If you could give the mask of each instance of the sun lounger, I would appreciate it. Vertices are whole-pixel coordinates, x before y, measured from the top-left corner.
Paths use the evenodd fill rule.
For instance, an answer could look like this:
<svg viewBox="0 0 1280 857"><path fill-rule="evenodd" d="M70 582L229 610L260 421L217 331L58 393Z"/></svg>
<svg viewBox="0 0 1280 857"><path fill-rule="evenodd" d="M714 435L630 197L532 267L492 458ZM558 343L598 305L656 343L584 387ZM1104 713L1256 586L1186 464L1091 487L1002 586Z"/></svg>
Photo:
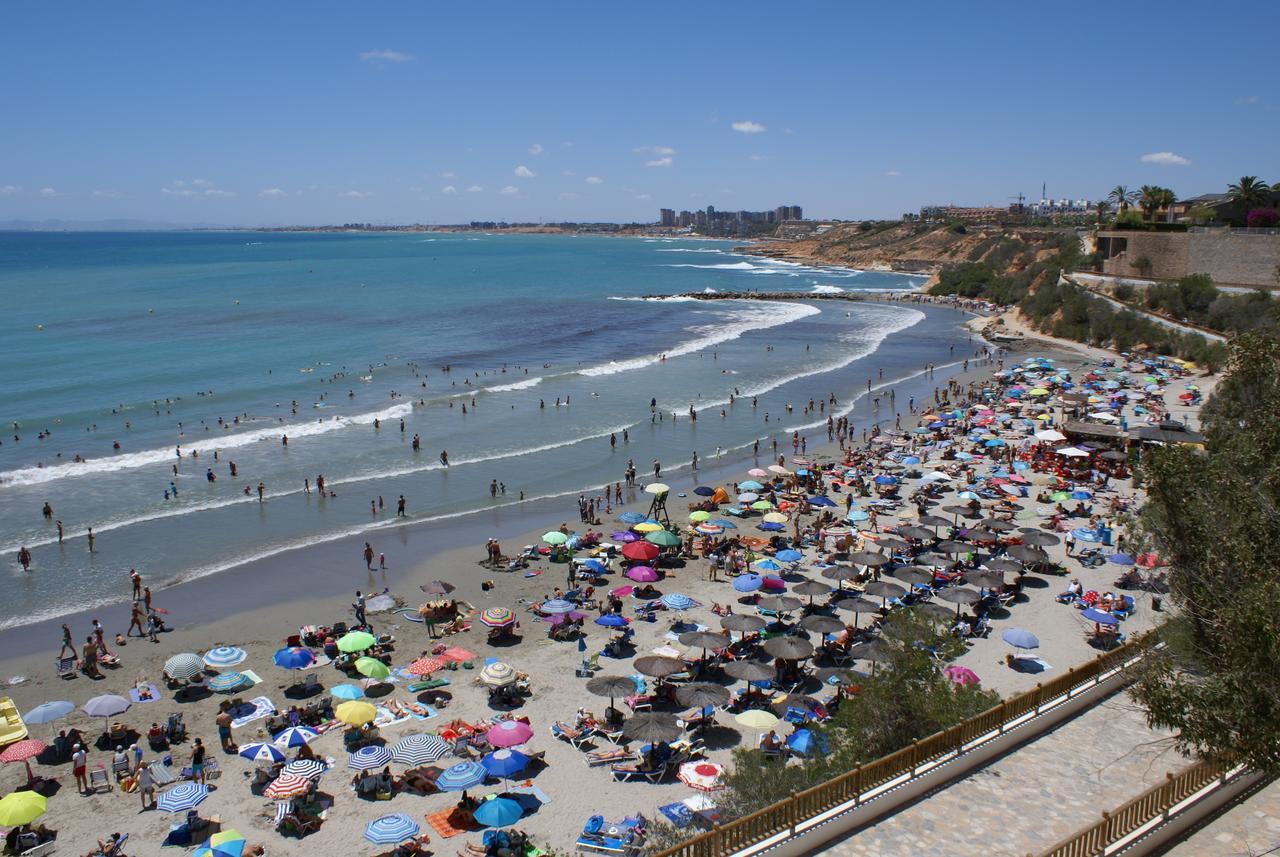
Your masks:
<svg viewBox="0 0 1280 857"><path fill-rule="evenodd" d="M654 768L649 768L638 764L625 763L611 767L611 772L615 780L622 782L628 782L634 779L642 779L652 783L658 783L665 775L667 771L667 764L663 763Z"/></svg>
<svg viewBox="0 0 1280 857"><path fill-rule="evenodd" d="M150 772L154 783L157 787L165 786L177 781L177 778L170 768L159 761L157 761L148 766Z"/></svg>
<svg viewBox="0 0 1280 857"><path fill-rule="evenodd" d="M634 752L621 748L615 748L608 750L600 750L589 752L584 757L586 764L590 767L619 764L636 761L640 758Z"/></svg>
<svg viewBox="0 0 1280 857"><path fill-rule="evenodd" d="M53 851L56 843L52 838L43 842L38 842L30 847L19 852L20 857L43 857Z"/></svg>
<svg viewBox="0 0 1280 857"><path fill-rule="evenodd" d="M586 744L591 743L596 733L595 728L576 729L558 720L551 725L550 730L554 737L567 742L579 750Z"/></svg>

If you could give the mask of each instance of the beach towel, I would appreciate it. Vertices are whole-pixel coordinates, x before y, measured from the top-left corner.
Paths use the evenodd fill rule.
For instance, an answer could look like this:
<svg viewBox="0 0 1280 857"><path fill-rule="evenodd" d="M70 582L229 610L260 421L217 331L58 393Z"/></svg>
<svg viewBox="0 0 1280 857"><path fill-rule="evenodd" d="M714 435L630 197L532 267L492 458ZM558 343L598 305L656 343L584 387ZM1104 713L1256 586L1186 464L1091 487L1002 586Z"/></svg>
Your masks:
<svg viewBox="0 0 1280 857"><path fill-rule="evenodd" d="M253 710L246 714L233 720L231 724L233 728L238 728L268 716L276 707L272 701L266 696L260 696L248 701L247 705L253 706Z"/></svg>
<svg viewBox="0 0 1280 857"><path fill-rule="evenodd" d="M477 656L473 653L460 647L454 646L446 649L437 656L439 659L449 661L462 662L474 659Z"/></svg>
<svg viewBox="0 0 1280 857"><path fill-rule="evenodd" d="M454 807L424 816L427 823L441 838L448 838L481 828L468 816ZM459 827L454 824L464 825Z"/></svg>
<svg viewBox="0 0 1280 857"><path fill-rule="evenodd" d="M538 801L542 805L546 805L551 803L552 799L530 781L526 780L518 786L513 787L509 789L510 793L521 795L530 795Z"/></svg>
<svg viewBox="0 0 1280 857"><path fill-rule="evenodd" d="M659 806L659 812L671 822L676 828L683 828L689 825L693 819L692 811L684 804L680 802Z"/></svg>
<svg viewBox="0 0 1280 857"><path fill-rule="evenodd" d="M254 686L262 682L264 680L252 670L244 670L240 672L249 680L250 684L249 686Z"/></svg>
<svg viewBox="0 0 1280 857"><path fill-rule="evenodd" d="M144 686L149 690L150 696L146 698L142 697L138 688L132 688L127 692L133 703L144 703L156 701L159 697L158 690L154 684L148 684Z"/></svg>
<svg viewBox="0 0 1280 857"><path fill-rule="evenodd" d="M407 714L398 718L388 709L381 706L376 706L376 716L373 722L374 726L381 728L402 723L410 719L410 715Z"/></svg>

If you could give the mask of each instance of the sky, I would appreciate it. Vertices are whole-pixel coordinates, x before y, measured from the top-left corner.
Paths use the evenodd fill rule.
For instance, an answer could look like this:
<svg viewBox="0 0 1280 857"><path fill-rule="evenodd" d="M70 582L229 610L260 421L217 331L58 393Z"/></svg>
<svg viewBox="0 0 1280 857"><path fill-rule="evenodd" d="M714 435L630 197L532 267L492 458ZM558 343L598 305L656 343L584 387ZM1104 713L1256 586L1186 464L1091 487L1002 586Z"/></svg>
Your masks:
<svg viewBox="0 0 1280 857"><path fill-rule="evenodd" d="M1273 1L1130 3L764 3L620 4L580 3L94 3L71 0L58 3L5 3L0 18L0 220L140 220L235 225L573 220L654 221L660 207L761 210L789 203L818 218L895 217L926 204L1005 205L1016 195L1102 199L1115 184L1168 186L1183 197L1221 190L1244 174L1280 181L1280 80L1271 46L1280 28L1280 6Z"/></svg>

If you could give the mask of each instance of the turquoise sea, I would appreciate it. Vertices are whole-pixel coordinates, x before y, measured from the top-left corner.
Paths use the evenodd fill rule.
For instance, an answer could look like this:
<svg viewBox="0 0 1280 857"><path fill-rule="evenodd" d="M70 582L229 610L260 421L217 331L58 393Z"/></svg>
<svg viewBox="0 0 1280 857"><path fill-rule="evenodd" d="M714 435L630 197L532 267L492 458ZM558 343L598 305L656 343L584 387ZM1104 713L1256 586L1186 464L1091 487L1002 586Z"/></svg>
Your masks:
<svg viewBox="0 0 1280 857"><path fill-rule="evenodd" d="M666 474L687 469L695 451L704 462L749 451L757 437L766 456L773 436L789 455L791 431L825 439L825 414L802 414L804 403L834 395L862 426L868 380L878 389L917 380L925 363L947 364L966 340L955 311L897 304L805 301L818 292L908 290L923 281L904 275L809 267L742 256L728 242L535 235L178 232L170 233L0 233L0 290L7 310L0 352L0 545L6 597L0 605L0 628L49 618L71 609L123 600L130 566L156 584L202 576L299 547L396 526L396 498L405 495L410 522L441 520L544 498L566 497L620 480L630 458L644 479L656 457ZM643 300L642 295L746 290L795 291L794 302ZM321 473L336 497L303 491ZM29 573L15 559L24 544L35 559ZM663 417L651 422L651 398ZM490 497L493 479L506 491Z"/></svg>

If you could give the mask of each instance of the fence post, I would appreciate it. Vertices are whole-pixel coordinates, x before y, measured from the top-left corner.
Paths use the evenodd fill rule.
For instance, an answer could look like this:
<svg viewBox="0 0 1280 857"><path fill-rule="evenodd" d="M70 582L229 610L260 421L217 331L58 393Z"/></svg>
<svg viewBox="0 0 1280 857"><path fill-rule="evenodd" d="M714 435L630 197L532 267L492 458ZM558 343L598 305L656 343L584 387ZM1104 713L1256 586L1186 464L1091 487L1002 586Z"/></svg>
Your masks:
<svg viewBox="0 0 1280 857"><path fill-rule="evenodd" d="M1162 805L1161 812L1162 822L1168 822L1169 818L1169 813L1172 803L1170 796L1173 791L1173 786L1174 776L1172 772L1166 772L1166 793L1161 801Z"/></svg>
<svg viewBox="0 0 1280 857"><path fill-rule="evenodd" d="M1035 692L1035 715L1038 716L1041 712L1041 707L1043 700L1043 684L1037 681L1034 692Z"/></svg>
<svg viewBox="0 0 1280 857"><path fill-rule="evenodd" d="M796 791L792 790L789 795L788 803L790 811L789 814L789 828L791 836L795 836L799 813L798 806L797 795Z"/></svg>
<svg viewBox="0 0 1280 857"><path fill-rule="evenodd" d="M1077 685L1073 682L1068 685L1066 696L1069 701L1072 697L1072 693ZM1068 667L1067 676L1070 677L1074 675L1074 667Z"/></svg>
<svg viewBox="0 0 1280 857"><path fill-rule="evenodd" d="M860 805L861 795L863 790L862 765L858 764L854 768L852 777L854 785L854 807Z"/></svg>
<svg viewBox="0 0 1280 857"><path fill-rule="evenodd" d="M1000 713L999 715L998 734L1003 735L1008 718L1006 709L1007 705L1007 701L1003 700L999 704Z"/></svg>
<svg viewBox="0 0 1280 857"><path fill-rule="evenodd" d="M724 853L722 842L723 837L722 832L722 826L718 823L714 823L710 832L710 837L712 841L712 853L717 855Z"/></svg>
<svg viewBox="0 0 1280 857"><path fill-rule="evenodd" d="M912 741L911 745L910 764L910 777L914 778L916 774L918 755L918 748L919 740L917 739Z"/></svg>

